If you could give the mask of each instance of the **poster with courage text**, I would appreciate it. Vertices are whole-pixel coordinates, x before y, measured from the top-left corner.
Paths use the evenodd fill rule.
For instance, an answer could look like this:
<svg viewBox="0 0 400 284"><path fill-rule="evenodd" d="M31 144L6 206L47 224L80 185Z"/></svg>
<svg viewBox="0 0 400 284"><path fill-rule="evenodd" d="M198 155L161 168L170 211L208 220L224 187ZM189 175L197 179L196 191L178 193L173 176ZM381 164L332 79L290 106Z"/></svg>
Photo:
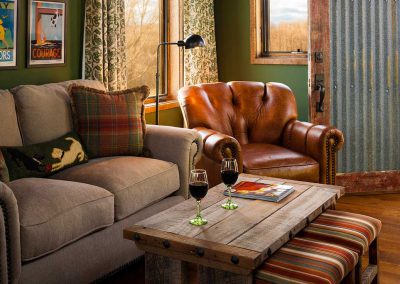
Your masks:
<svg viewBox="0 0 400 284"><path fill-rule="evenodd" d="M30 0L29 11L29 37L28 66L64 65L65 63L65 29L66 7L65 1L57 1L53 0L43 1Z"/></svg>

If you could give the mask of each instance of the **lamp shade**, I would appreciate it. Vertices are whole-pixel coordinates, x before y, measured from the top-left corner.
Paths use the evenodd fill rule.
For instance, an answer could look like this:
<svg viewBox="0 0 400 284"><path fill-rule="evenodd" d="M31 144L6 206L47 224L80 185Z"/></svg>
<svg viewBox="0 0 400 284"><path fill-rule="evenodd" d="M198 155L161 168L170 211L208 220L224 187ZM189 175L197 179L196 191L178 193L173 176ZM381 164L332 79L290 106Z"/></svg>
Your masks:
<svg viewBox="0 0 400 284"><path fill-rule="evenodd" d="M184 40L184 43L185 49L192 49L198 47L203 47L206 45L204 40L201 36L196 34L193 34L189 36Z"/></svg>

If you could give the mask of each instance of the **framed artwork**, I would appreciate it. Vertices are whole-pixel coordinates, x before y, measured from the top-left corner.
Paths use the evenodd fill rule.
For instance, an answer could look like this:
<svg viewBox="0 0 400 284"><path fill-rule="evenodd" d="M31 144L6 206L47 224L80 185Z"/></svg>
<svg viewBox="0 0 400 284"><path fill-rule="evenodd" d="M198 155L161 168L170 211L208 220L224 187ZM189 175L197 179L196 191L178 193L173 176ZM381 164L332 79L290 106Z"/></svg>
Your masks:
<svg viewBox="0 0 400 284"><path fill-rule="evenodd" d="M66 4L65 0L49 0L43 1L33 0L29 0L28 23L28 40L27 63L28 67L33 67L60 66L65 65L66 59L65 30L66 30Z"/></svg>
<svg viewBox="0 0 400 284"><path fill-rule="evenodd" d="M18 0L0 0L0 69L15 69L17 66L17 36L18 14Z"/></svg>

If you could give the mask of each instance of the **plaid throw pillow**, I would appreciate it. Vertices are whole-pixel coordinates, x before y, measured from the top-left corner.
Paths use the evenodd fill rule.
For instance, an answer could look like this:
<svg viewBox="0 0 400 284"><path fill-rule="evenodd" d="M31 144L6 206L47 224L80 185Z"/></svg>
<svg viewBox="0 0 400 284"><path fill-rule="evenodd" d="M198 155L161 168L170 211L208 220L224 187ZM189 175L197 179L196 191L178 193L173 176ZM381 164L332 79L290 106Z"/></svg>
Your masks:
<svg viewBox="0 0 400 284"><path fill-rule="evenodd" d="M73 86L70 91L73 103L73 109L75 125L77 131L87 151L89 158L122 155L131 155L138 156L143 154L143 143L146 123L145 125L144 101L147 97L149 93L149 88L144 86L117 92L106 92L80 86Z"/></svg>

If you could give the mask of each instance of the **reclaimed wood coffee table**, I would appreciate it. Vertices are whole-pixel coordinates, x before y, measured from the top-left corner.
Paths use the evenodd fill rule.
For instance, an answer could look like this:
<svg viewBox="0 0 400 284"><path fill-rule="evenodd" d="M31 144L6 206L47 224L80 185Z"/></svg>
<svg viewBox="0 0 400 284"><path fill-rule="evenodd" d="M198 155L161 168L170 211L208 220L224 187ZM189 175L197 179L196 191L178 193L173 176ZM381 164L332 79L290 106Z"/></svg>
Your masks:
<svg viewBox="0 0 400 284"><path fill-rule="evenodd" d="M124 230L124 238L135 241L138 247L145 251L145 274L146 283L189 283L189 267L197 266L197 280L201 283L252 283L252 272L266 259L294 236L319 215L328 208L336 205L336 200L344 194L344 188L335 186L263 177L241 174L238 181L254 181L261 180L268 181L272 183L292 185L296 191L278 203L254 200L235 198L235 202L239 204L239 208L231 211L223 209L220 205L227 199L223 194L225 186L221 184L209 190L208 194L202 201L202 214L208 221L207 225L199 227L189 224L189 220L195 216L196 201L192 199L187 200L175 206L137 223L132 227Z"/></svg>

